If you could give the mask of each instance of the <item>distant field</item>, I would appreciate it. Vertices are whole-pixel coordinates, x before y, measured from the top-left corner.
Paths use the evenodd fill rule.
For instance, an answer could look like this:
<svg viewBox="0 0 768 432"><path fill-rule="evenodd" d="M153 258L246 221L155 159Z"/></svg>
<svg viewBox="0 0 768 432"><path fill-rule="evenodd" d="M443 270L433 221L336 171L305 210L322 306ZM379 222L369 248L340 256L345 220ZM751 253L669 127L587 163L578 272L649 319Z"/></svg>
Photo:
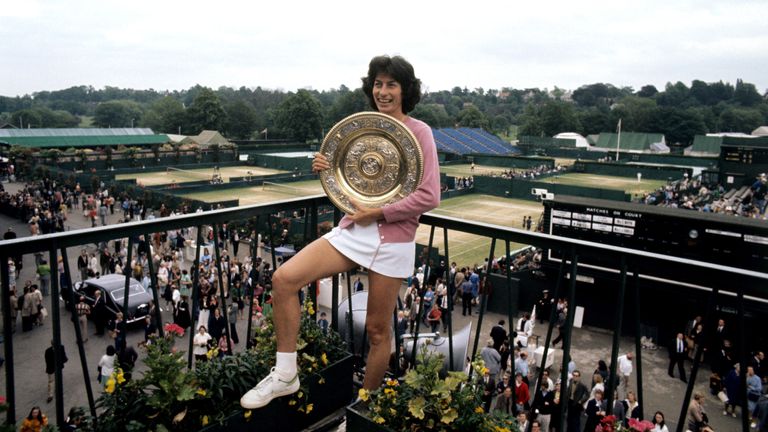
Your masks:
<svg viewBox="0 0 768 432"><path fill-rule="evenodd" d="M474 172L471 168L471 164L461 164L459 165L449 165L440 167L440 172L450 176L459 177L466 177L478 175L479 176L484 176L501 175L502 172L511 170L514 171L520 171L523 169L517 169L504 167L483 165L475 165Z"/></svg>
<svg viewBox="0 0 768 432"><path fill-rule="evenodd" d="M615 190L620 190L635 195L654 190L666 184L665 180L650 180L644 179L638 182L636 178L600 175L596 174L580 173L567 173L560 175L537 180L542 182L590 187Z"/></svg>
<svg viewBox="0 0 768 432"><path fill-rule="evenodd" d="M324 193L321 184L319 180L309 180L305 181L288 183L280 186L270 185L217 190L196 193L182 194L178 195L182 197L199 200L206 202L212 202L239 199L239 205L248 205L257 204L299 197L315 195Z"/></svg>
<svg viewBox="0 0 768 432"><path fill-rule="evenodd" d="M533 220L533 230L543 211L543 206L539 203L531 201L519 200L480 194L470 194L462 196L443 200L438 208L432 213L463 219L517 228L521 227L523 216L531 216ZM449 232L449 244L450 260L455 261L461 266L469 266L476 263L480 264L489 256L491 239L470 234L455 232ZM422 225L417 232L416 241L427 246L429 239L430 227ZM435 232L433 246L439 248L441 255L444 251L442 229L437 228ZM505 244L497 241L495 256L503 255L505 251ZM515 250L525 246L517 243L510 243L510 249Z"/></svg>
<svg viewBox="0 0 768 432"><path fill-rule="evenodd" d="M120 174L115 176L117 180L128 179L135 179L140 183L147 186L170 184L174 182L179 183L204 180L211 180L213 173L213 168L203 168L199 169L194 169L178 171L174 170L170 171L143 173ZM237 166L220 167L220 173L225 183L232 177L242 177L250 175L256 176L286 173L287 171L243 165Z"/></svg>

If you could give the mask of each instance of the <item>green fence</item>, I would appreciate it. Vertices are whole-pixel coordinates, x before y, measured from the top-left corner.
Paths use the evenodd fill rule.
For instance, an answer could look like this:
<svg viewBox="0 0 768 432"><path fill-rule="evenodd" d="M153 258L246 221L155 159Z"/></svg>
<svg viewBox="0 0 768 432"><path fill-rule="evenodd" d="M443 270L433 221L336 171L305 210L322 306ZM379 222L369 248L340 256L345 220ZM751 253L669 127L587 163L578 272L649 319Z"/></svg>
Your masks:
<svg viewBox="0 0 768 432"><path fill-rule="evenodd" d="M693 157L668 154L648 154L626 153L620 153L620 160L625 160L635 162L640 162L655 163L675 165L690 166L707 167L709 168L716 167L718 163L718 157Z"/></svg>
<svg viewBox="0 0 768 432"><path fill-rule="evenodd" d="M261 167L297 172L307 172L311 171L312 159L308 158L294 157L283 157L271 155L259 154L251 154L249 160L253 165Z"/></svg>
<svg viewBox="0 0 768 432"><path fill-rule="evenodd" d="M467 157L468 160L480 165L525 169L529 168L538 167L544 165L552 169L555 165L555 160L551 158L543 157L510 156L482 155L472 155Z"/></svg>
<svg viewBox="0 0 768 432"><path fill-rule="evenodd" d="M498 196L535 201L539 199L530 192L535 188L545 189L550 193L557 195L567 195L602 199L627 202L631 200L631 195L619 190L607 190L598 188L570 185L548 183L518 179L509 179L489 177L476 177L474 184L474 192Z"/></svg>
<svg viewBox="0 0 768 432"><path fill-rule="evenodd" d="M578 161L572 166L575 172L634 178L639 172L644 179L664 180L673 179L681 179L686 173L690 178L693 170L690 168L676 168L667 166L645 165L638 164L628 165L620 163L612 163L585 161Z"/></svg>

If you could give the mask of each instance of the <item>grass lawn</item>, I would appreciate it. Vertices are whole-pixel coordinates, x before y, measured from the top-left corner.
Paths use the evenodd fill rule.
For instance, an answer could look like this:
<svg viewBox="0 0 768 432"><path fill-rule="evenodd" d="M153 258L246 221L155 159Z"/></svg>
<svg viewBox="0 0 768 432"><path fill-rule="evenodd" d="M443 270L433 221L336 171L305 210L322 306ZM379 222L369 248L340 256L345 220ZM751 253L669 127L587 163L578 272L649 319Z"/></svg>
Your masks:
<svg viewBox="0 0 768 432"><path fill-rule="evenodd" d="M443 200L440 206L432 212L441 215L511 227L520 228L522 223L523 216L532 216L534 229L544 208L539 202L512 199L480 194L471 194L462 196ZM460 267L480 264L489 256L491 240L480 236L458 232L449 232L449 259L456 262ZM427 245L429 241L430 226L421 225L418 230L416 237L416 242ZM441 229L436 229L433 246L438 248L444 255L443 234ZM500 241L496 243L495 256L505 254L505 244ZM510 250L516 250L526 245L511 243Z"/></svg>
<svg viewBox="0 0 768 432"><path fill-rule="evenodd" d="M202 168L200 169L185 169L181 171L176 170L144 173L133 173L116 175L116 180L127 179L136 179L138 183L148 186L170 184L174 182L179 183L204 180L211 180L213 173L213 168ZM241 166L234 166L220 167L220 173L225 183L232 177L242 177L250 175L256 176L283 173L287 173L287 171L243 165Z"/></svg>
<svg viewBox="0 0 768 432"><path fill-rule="evenodd" d="M240 205L248 205L264 203L298 197L315 195L324 193L321 184L319 180L308 180L297 182L287 183L283 186L279 186L269 185L216 190L205 192L182 194L178 195L182 197L209 202L238 199Z"/></svg>
<svg viewBox="0 0 768 432"><path fill-rule="evenodd" d="M623 177L602 175L585 173L568 173L560 175L536 180L553 184L561 184L581 186L623 191L635 195L654 190L665 185L666 180L650 180L644 179L638 182L636 177Z"/></svg>

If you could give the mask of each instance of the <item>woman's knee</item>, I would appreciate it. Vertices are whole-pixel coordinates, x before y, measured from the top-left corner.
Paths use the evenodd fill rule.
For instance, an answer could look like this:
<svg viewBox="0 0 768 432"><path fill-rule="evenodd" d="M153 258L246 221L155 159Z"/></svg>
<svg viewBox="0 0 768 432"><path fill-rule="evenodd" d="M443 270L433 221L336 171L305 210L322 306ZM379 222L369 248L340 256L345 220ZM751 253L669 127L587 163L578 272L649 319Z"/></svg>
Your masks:
<svg viewBox="0 0 768 432"><path fill-rule="evenodd" d="M391 332L392 330L388 324L378 325L369 323L366 325L366 329L370 345L377 345L381 344L388 343L391 337Z"/></svg>
<svg viewBox="0 0 768 432"><path fill-rule="evenodd" d="M294 294L300 287L300 281L293 275L282 267L279 267L272 276L272 287L273 295Z"/></svg>

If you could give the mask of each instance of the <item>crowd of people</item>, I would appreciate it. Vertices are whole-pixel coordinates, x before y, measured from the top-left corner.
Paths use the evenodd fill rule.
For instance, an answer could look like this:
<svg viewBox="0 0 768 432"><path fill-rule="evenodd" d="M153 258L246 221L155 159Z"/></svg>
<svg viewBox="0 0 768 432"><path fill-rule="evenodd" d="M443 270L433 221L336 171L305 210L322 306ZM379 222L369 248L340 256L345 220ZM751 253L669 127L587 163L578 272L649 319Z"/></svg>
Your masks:
<svg viewBox="0 0 768 432"><path fill-rule="evenodd" d="M639 201L644 204L698 211L708 213L715 213L733 215L750 218L760 218L765 219L766 197L768 190L766 174L760 174L749 187L727 191L721 184L704 184L699 176L690 180L686 173L682 179L674 181L651 192L643 194Z"/></svg>
<svg viewBox="0 0 768 432"><path fill-rule="evenodd" d="M523 170L514 170L516 169L505 170L500 173L494 173L493 176L496 176L509 179L524 179L533 180L543 175L565 173L567 170L566 166L558 165L551 167L545 164L544 164Z"/></svg>

